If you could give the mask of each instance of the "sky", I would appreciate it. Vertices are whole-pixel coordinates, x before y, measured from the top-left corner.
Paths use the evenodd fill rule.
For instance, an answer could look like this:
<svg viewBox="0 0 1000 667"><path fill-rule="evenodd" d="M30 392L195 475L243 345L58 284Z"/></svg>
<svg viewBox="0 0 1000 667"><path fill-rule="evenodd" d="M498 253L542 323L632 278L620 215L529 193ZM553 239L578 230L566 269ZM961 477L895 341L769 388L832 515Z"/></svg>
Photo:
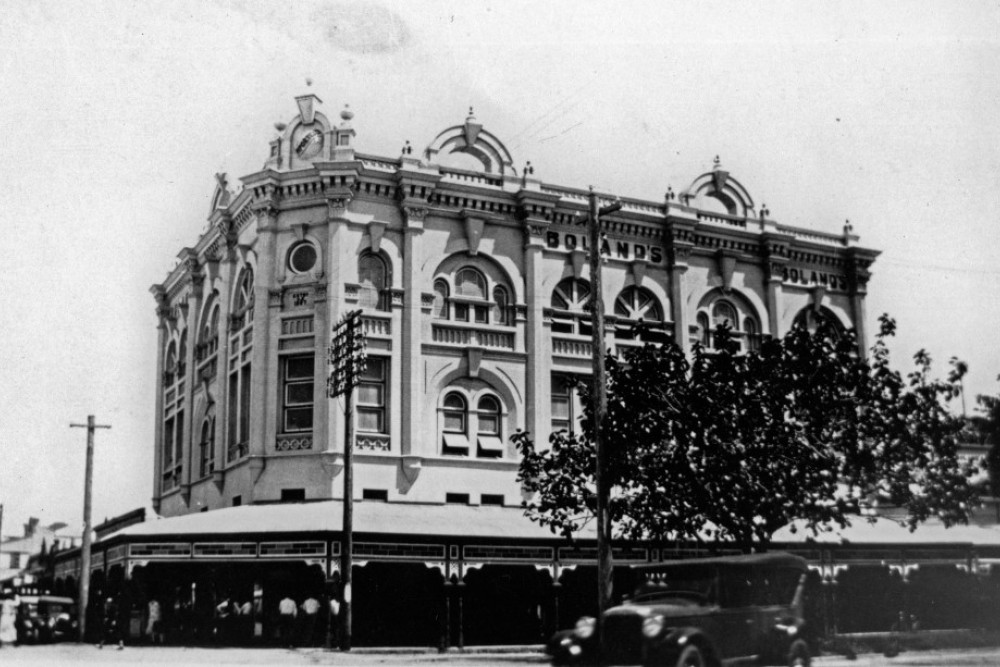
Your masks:
<svg viewBox="0 0 1000 667"><path fill-rule="evenodd" d="M883 311L896 317L895 363L906 369L918 348L929 350L942 377L952 355L969 363L966 390L971 413L975 394L1000 392L1000 103L1000 5L994 2L631 2L555 1L278 2L181 0L174 2L43 0L8 4L0 17L0 182L4 183L0 281L0 504L5 505L3 534L15 534L30 516L81 526L86 431L68 427L92 414L112 428L96 432L94 522L146 505L151 497L157 326L150 286L164 280L181 248L194 245L206 225L216 172L227 172L231 183L262 168L275 124L296 116L294 96L314 92L331 119L350 103L358 151L395 158L406 140L420 152L443 128L462 123L469 110L512 151L518 170L529 159L543 181L659 201L668 187L680 192L719 155L722 164L779 223L838 233L849 218L863 245L881 250L868 291L868 330Z"/></svg>

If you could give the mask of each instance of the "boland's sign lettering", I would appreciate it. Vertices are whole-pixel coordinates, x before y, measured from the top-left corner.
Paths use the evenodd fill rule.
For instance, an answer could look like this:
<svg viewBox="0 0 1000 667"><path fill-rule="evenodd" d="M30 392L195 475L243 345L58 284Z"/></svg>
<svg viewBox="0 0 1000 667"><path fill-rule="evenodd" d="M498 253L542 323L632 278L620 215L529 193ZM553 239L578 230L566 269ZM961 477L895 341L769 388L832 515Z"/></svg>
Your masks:
<svg viewBox="0 0 1000 667"><path fill-rule="evenodd" d="M654 264L658 264L664 261L663 247L624 241L617 241L605 239L602 242L601 251L603 255L613 256L622 259L644 259ZM562 248L569 251L579 248L588 251L589 244L587 234L560 233L551 231L546 233L546 247L553 249Z"/></svg>
<svg viewBox="0 0 1000 667"><path fill-rule="evenodd" d="M782 272L782 282L786 284L808 286L824 286L834 290L840 290L844 291L848 290L848 282L846 276L797 267L783 267Z"/></svg>

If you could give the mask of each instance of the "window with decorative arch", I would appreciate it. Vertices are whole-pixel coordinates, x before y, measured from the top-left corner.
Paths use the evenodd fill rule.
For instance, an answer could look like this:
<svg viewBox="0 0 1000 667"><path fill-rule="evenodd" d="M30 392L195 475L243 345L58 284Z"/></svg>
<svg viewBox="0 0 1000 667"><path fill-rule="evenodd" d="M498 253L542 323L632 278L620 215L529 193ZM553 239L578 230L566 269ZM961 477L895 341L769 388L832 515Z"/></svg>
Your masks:
<svg viewBox="0 0 1000 667"><path fill-rule="evenodd" d="M183 470L184 396L185 383L184 364L179 360L186 351L186 332L171 339L164 354L163 395L163 423L161 447L162 472L161 479L161 491L165 492L180 486Z"/></svg>
<svg viewBox="0 0 1000 667"><path fill-rule="evenodd" d="M217 369L216 356L218 351L220 307L218 301L218 291L213 291L204 314L195 349L195 358L198 369L202 376L207 378L214 377Z"/></svg>
<svg viewBox="0 0 1000 667"><path fill-rule="evenodd" d="M572 277L567 277L560 281L553 290L551 299L552 317L551 329L553 333L580 335L589 337L592 333L592 322L590 310L591 287L587 281Z"/></svg>
<svg viewBox="0 0 1000 667"><path fill-rule="evenodd" d="M800 326L804 328L811 334L818 334L835 342L845 335L846 329L836 315L831 311L824 307L809 306L799 311L793 320L793 326Z"/></svg>
<svg viewBox="0 0 1000 667"><path fill-rule="evenodd" d="M359 288L359 305L363 308L385 311L389 311L391 304L391 295L389 289L391 285L391 275L388 261L379 253L364 251L358 259Z"/></svg>
<svg viewBox="0 0 1000 667"><path fill-rule="evenodd" d="M206 415L202 422L199 444L199 476L203 478L213 473L215 465L215 436L216 438L214 410L210 409Z"/></svg>
<svg viewBox="0 0 1000 667"><path fill-rule="evenodd" d="M649 342L665 342L670 339L673 325L664 318L664 310L658 297L648 289L633 285L622 290L616 298L614 304L614 314L617 319L615 326L615 338L621 340L641 340Z"/></svg>
<svg viewBox="0 0 1000 667"><path fill-rule="evenodd" d="M748 301L736 292L726 295L718 295L702 303L696 315L697 333L697 342L706 349L721 349L723 342L717 334L717 329L724 324L730 328L730 336L738 342L740 352L747 352L759 350L762 338L760 322Z"/></svg>
<svg viewBox="0 0 1000 667"><path fill-rule="evenodd" d="M227 428L227 443L226 455L229 462L245 457L249 451L252 372L254 292L254 272L250 265L244 267L238 278L235 289L234 308L231 320L227 368L227 389L228 393L226 422Z"/></svg>
<svg viewBox="0 0 1000 667"><path fill-rule="evenodd" d="M442 453L446 456L474 456L478 458L503 458L505 449L503 437L504 431L504 414L503 405L499 397L492 392L484 391L470 398L458 390L449 390L444 396L439 409L442 438Z"/></svg>
<svg viewBox="0 0 1000 667"><path fill-rule="evenodd" d="M513 312L512 293L509 286L498 281L489 279L485 273L475 266L464 266L455 271L452 284L444 277L437 278L434 282L434 300L432 311L434 318L479 324L491 324L505 326L513 326Z"/></svg>

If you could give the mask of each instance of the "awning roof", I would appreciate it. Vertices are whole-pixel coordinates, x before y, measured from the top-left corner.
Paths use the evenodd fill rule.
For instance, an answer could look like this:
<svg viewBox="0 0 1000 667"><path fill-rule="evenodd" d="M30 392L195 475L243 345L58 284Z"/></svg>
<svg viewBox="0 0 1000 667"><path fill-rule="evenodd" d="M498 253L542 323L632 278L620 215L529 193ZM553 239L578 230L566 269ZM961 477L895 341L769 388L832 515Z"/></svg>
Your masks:
<svg viewBox="0 0 1000 667"><path fill-rule="evenodd" d="M940 521L930 520L920 525L912 532L901 522L884 517L877 517L872 523L865 517L853 517L851 525L844 529L836 528L831 532L813 536L811 531L806 529L803 522L792 523L797 529L794 534L788 526L774 533L772 541L777 544L792 544L810 541L821 544L897 544L905 546L920 544L970 544L982 546L1000 545L1000 526L957 525L946 528Z"/></svg>
<svg viewBox="0 0 1000 667"><path fill-rule="evenodd" d="M354 501L354 532L375 534L533 539L560 539L557 535L526 518L520 507L479 506L454 504L402 503L374 501ZM252 505L233 507L148 521L127 527L107 537L152 538L171 535L197 536L284 533L339 532L342 526L343 504L339 499L327 501ZM595 537L593 529L588 527L579 537L586 539Z"/></svg>

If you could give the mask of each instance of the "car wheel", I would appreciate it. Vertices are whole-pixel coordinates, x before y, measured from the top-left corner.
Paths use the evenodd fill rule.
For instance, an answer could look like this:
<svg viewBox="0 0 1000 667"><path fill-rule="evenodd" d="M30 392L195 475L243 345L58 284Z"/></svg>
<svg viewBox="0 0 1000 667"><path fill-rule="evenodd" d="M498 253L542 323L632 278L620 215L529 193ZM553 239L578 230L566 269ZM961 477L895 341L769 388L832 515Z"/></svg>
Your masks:
<svg viewBox="0 0 1000 667"><path fill-rule="evenodd" d="M790 667L811 667L811 656L808 644L803 639L797 639L790 645L788 653L788 658L786 664Z"/></svg>
<svg viewBox="0 0 1000 667"><path fill-rule="evenodd" d="M675 664L678 667L706 667L706 663L703 655L701 651L697 646L689 645L682 650Z"/></svg>

